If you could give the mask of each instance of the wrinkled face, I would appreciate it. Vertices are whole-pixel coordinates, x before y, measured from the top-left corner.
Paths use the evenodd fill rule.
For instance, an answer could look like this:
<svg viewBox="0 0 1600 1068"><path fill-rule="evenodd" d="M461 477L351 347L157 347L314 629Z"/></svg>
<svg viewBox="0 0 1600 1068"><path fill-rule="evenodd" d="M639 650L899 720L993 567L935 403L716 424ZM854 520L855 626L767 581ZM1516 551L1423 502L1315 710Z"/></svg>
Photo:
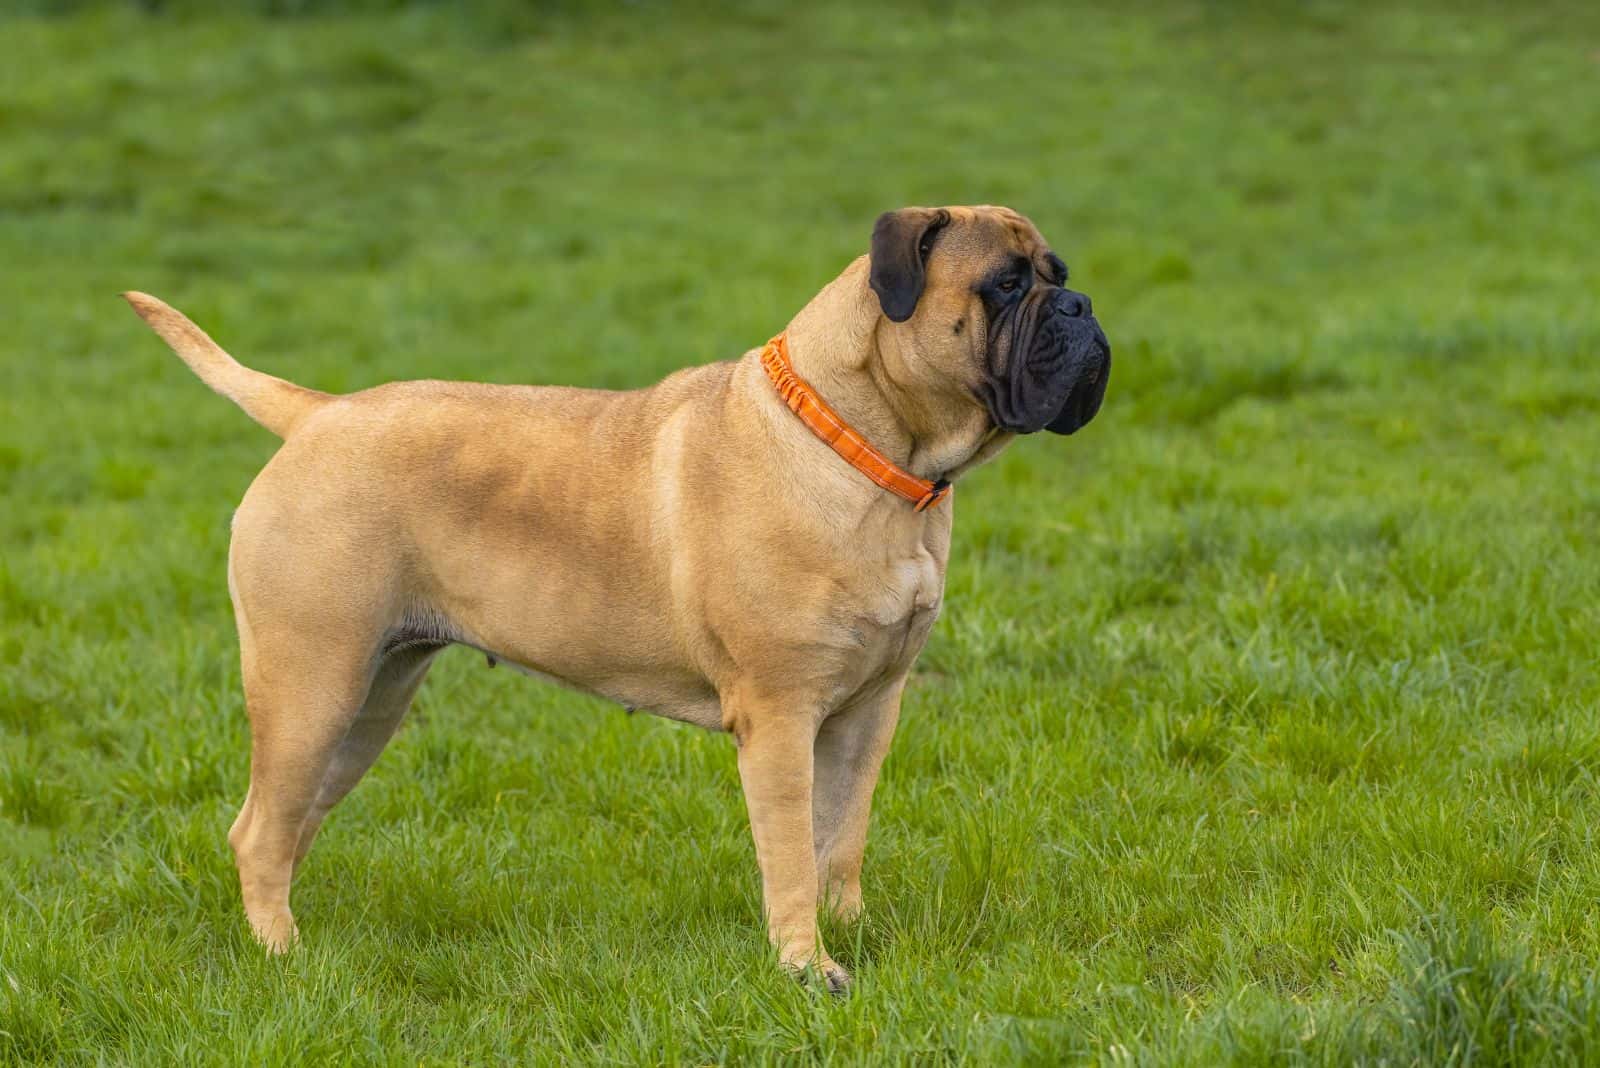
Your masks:
<svg viewBox="0 0 1600 1068"><path fill-rule="evenodd" d="M907 208L880 216L873 235L870 280L884 313L921 373L967 392L1001 431L1024 434L1044 430L1070 435L1094 418L1103 398L1110 370L1110 346L1093 314L1089 297L1064 287L1068 270L1027 219L1008 208Z"/></svg>

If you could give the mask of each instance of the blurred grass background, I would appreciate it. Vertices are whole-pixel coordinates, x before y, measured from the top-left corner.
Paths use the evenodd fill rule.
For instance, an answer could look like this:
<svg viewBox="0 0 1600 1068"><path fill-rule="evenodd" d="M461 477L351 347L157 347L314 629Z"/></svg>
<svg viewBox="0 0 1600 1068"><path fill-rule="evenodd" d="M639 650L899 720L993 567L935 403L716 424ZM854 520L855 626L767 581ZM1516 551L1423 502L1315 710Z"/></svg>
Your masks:
<svg viewBox="0 0 1600 1068"><path fill-rule="evenodd" d="M542 1061L661 1062L1537 1063L1600 1057L1599 955L1600 530L1600 10L1589 4L1405 6L1355 4L755 5L57 2L34 0L0 17L0 1062ZM876 213L906 203L1005 202L1032 216L1091 295L1117 351L1106 409L1079 437L1025 441L962 486L945 613L920 664L877 798L863 923L829 940L860 986L845 1003L813 997L775 974L761 947L757 875L727 740L615 710L446 654L395 745L333 818L295 885L305 947L287 961L265 961L246 938L224 834L244 791L248 745L224 575L228 515L274 441L197 382L114 298L139 287L178 303L246 363L327 390L420 376L630 387L759 344L865 245Z"/></svg>

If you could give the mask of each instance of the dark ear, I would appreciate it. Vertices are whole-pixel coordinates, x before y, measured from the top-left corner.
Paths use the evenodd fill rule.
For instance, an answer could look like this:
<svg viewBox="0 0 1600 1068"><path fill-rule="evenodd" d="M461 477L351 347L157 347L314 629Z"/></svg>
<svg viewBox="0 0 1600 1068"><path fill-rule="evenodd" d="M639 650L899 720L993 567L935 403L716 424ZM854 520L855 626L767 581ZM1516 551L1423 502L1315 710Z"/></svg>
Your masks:
<svg viewBox="0 0 1600 1068"><path fill-rule="evenodd" d="M894 322L904 322L911 317L924 288L926 258L937 231L950 222L950 215L942 209L907 208L882 214L876 221L871 242L869 280L885 315Z"/></svg>

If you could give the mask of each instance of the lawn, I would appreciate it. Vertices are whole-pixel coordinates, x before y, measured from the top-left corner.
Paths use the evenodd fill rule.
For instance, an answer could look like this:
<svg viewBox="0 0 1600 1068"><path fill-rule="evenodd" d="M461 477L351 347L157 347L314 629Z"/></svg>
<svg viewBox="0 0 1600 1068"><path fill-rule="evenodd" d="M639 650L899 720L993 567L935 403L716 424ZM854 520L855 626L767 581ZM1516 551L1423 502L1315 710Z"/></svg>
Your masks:
<svg viewBox="0 0 1600 1068"><path fill-rule="evenodd" d="M1600 17L1594 4L1482 5L1462 14L1354 4L1003 5L754 4L733 15L643 3L605 11L486 3L345 12L201 14L202 3L62 5L44 0L0 19L0 1063L655 1062L1552 1063L1600 1059ZM329 391L418 376L629 387L760 344L855 254L884 208L947 202L1006 202L1033 217L1092 298L1117 354L1104 411L1080 436L1026 440L961 485L945 610L917 670L876 799L862 923L827 933L858 985L845 1001L818 995L778 975L760 934L759 884L729 739L608 707L447 652L376 770L333 815L295 885L303 947L269 960L248 940L225 834L247 783L248 738L224 568L230 512L276 442L198 382L115 298L135 287L174 301L248 364Z"/></svg>

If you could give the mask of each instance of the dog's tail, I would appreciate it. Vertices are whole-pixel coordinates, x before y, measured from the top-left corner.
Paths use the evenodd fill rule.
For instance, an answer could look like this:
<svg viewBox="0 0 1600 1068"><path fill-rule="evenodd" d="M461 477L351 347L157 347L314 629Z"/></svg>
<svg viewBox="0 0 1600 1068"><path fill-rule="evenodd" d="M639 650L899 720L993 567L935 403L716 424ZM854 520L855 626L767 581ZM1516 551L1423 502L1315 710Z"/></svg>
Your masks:
<svg viewBox="0 0 1600 1068"><path fill-rule="evenodd" d="M241 365L184 315L157 298L134 290L122 294L138 315L167 343L210 388L234 402L259 424L281 437L287 437L300 420L333 399L332 395L305 388Z"/></svg>

